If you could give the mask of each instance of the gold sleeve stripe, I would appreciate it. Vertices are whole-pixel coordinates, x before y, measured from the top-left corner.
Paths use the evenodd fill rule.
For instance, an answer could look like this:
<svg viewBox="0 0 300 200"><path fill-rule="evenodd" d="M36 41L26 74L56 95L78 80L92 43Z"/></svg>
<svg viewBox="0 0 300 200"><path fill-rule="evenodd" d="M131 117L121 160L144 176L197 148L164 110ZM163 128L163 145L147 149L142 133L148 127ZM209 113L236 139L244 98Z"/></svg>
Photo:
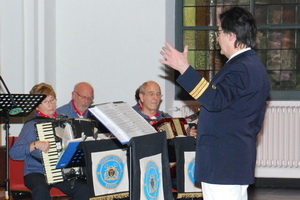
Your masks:
<svg viewBox="0 0 300 200"><path fill-rule="evenodd" d="M195 99L198 99L208 87L209 86L209 82L207 82L203 77L201 80L189 94Z"/></svg>

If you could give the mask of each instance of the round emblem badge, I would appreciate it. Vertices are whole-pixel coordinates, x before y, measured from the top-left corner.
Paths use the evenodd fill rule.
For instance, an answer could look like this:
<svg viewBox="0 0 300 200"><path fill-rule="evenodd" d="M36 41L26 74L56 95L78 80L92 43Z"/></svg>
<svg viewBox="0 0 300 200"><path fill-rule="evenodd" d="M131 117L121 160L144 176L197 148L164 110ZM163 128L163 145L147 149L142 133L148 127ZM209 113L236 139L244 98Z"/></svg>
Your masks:
<svg viewBox="0 0 300 200"><path fill-rule="evenodd" d="M195 183L194 175L195 165L195 158L189 163L188 168L188 174L189 178L193 184L194 183Z"/></svg>
<svg viewBox="0 0 300 200"><path fill-rule="evenodd" d="M9 114L11 115L15 115L19 114L22 110L21 108L15 108L11 110L10 110Z"/></svg>
<svg viewBox="0 0 300 200"><path fill-rule="evenodd" d="M98 180L102 186L108 189L114 189L118 186L121 181L123 177L124 171L124 163L123 165L122 160L119 156L113 155L108 155L100 160L97 169L97 176Z"/></svg>
<svg viewBox="0 0 300 200"><path fill-rule="evenodd" d="M158 168L158 167L155 162L151 161L150 160L147 164L145 173L144 182L144 193L146 197L147 200L153 200L158 198L160 183L161 185L160 174Z"/></svg>

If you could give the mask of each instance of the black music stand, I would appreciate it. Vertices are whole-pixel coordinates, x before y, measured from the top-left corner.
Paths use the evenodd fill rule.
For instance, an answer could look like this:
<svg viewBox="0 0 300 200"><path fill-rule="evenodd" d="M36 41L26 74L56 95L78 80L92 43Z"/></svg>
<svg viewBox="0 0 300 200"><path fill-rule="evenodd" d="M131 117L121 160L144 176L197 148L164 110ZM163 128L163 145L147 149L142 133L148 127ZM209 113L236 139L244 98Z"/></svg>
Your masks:
<svg viewBox="0 0 300 200"><path fill-rule="evenodd" d="M8 157L9 159L8 149L9 129L10 127L9 122L9 118L12 117L24 117L29 115L33 110L35 108L46 98L46 95L42 94L10 94L10 93L6 86L4 82L3 83L4 85L8 93L9 94L0 94L0 117L3 117L3 122L5 123L6 139L6 177L5 184L6 188L5 193L5 199L9 199L9 166Z"/></svg>

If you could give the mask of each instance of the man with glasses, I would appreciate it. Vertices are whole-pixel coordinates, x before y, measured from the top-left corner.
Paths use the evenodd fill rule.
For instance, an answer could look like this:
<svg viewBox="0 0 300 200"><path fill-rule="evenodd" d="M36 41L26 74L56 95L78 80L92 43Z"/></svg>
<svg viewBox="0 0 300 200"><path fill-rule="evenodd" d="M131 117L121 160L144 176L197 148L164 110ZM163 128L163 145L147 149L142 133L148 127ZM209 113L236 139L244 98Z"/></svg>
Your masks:
<svg viewBox="0 0 300 200"><path fill-rule="evenodd" d="M158 121L163 118L171 118L171 116L167 113L163 112L159 110L158 109L162 100L161 99L162 96L160 87L156 82L152 81L147 81L149 82L145 82L136 90L136 94L135 96L137 103L133 108L144 118L152 125L156 123Z"/></svg>
<svg viewBox="0 0 300 200"><path fill-rule="evenodd" d="M167 113L159 110L159 107L162 100L161 99L162 96L160 87L156 82L152 81L149 81L145 82L136 90L135 95L135 99L137 103L133 108L136 111L145 119L152 125L153 125L163 118L173 118ZM196 136L197 131L195 125L188 130L189 135L194 136ZM190 119L185 119L190 123Z"/></svg>
<svg viewBox="0 0 300 200"><path fill-rule="evenodd" d="M62 106L57 109L57 112L61 114L67 115L67 118L90 118L90 114L87 109L93 102L94 96L94 92L93 88L89 83L85 82L80 82L75 85L72 94L72 99L69 103Z"/></svg>
<svg viewBox="0 0 300 200"><path fill-rule="evenodd" d="M137 112L146 120L147 120L149 124L153 125L155 124L160 120L164 118L172 118L169 114L159 110L159 107L162 100L161 101L162 96L160 87L156 82L152 81L148 81L144 83L136 90L135 94L135 98L137 102L137 103L133 108ZM175 152L174 145L172 141L168 141L168 146L169 156L170 162L174 162L176 161L175 156ZM173 164L170 169L171 173L172 185L173 188L177 188L176 171L175 165ZM196 136L196 131L197 133L196 127L193 126L188 132L190 136Z"/></svg>
<svg viewBox="0 0 300 200"><path fill-rule="evenodd" d="M176 70L181 74L177 80L184 89L196 100L201 104L201 109L198 124L195 169L195 180L202 183L202 187L204 200L247 200L247 191L248 185L254 183L254 174L256 158L256 137L261 128L266 108L266 103L270 88L270 84L266 70L253 48L255 47L257 29L254 18L250 12L243 8L238 7L234 7L220 14L220 22L217 34L217 38L220 48L220 53L229 59L223 67L210 82L207 81L190 66L188 60L188 46L185 47L183 53L176 50L173 46L166 42L166 46L162 48L161 55L165 58L160 60L161 63L167 65Z"/></svg>

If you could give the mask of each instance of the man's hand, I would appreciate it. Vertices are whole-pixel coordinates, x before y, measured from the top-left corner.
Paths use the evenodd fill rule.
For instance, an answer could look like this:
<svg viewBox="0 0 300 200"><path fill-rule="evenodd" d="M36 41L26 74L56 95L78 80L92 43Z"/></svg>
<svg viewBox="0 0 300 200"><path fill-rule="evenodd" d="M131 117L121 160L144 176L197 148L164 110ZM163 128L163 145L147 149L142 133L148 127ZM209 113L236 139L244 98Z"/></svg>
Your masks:
<svg viewBox="0 0 300 200"><path fill-rule="evenodd" d="M197 130L195 126L191 127L190 130L189 135L195 137L196 139L197 134Z"/></svg>
<svg viewBox="0 0 300 200"><path fill-rule="evenodd" d="M175 49L172 45L167 42L165 42L165 47L162 47L162 51L160 51L160 54L166 59L160 59L159 62L161 62L163 64L167 65L183 74L189 66L188 59L188 46L185 46L184 49L183 53L180 52Z"/></svg>

